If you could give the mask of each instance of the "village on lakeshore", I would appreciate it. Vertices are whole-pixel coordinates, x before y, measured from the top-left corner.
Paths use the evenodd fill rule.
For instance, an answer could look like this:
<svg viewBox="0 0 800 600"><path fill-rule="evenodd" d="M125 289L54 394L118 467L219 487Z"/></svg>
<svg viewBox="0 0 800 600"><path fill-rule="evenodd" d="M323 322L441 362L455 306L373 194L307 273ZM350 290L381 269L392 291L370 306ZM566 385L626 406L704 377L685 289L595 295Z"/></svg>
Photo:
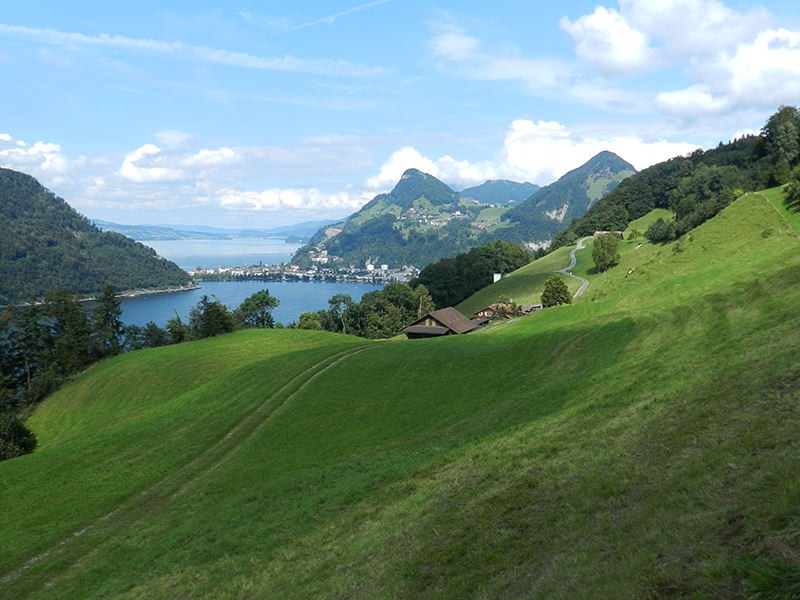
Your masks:
<svg viewBox="0 0 800 600"><path fill-rule="evenodd" d="M197 281L223 281L246 280L279 281L304 281L325 282L385 284L393 282L408 282L419 274L419 269L410 265L405 265L400 268L389 268L388 264L374 265L368 262L361 268L353 266L332 268L315 265L307 267L285 263L236 266L221 266L214 268L200 268L188 271L189 275Z"/></svg>

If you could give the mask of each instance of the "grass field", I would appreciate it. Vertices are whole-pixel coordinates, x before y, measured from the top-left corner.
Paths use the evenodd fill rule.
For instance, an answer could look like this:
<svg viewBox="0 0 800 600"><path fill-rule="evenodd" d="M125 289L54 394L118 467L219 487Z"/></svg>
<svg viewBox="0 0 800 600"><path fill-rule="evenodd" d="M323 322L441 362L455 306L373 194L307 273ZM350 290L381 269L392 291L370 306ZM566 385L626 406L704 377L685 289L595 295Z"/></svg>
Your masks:
<svg viewBox="0 0 800 600"><path fill-rule="evenodd" d="M800 337L800 241L766 194L749 194L680 241L662 246L626 246L618 266L603 274L593 274L589 248L580 252L575 272L591 279L587 293L571 305L546 310L479 334L431 340L373 342L318 332L248 331L201 342L132 353L98 365L46 401L30 420L42 443L34 454L1 463L0 596L12 598L273 598L796 598L800 592L800 371L797 360ZM522 304L540 294L544 278L569 262L564 247L482 291L459 307L466 313L508 294Z"/></svg>

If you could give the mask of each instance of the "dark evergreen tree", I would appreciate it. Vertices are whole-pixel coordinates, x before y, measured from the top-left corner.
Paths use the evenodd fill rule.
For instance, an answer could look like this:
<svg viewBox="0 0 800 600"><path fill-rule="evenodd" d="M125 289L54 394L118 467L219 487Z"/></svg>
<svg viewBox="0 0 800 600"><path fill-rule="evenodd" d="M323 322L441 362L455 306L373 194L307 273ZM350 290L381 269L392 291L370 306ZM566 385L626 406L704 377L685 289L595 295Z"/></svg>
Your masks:
<svg viewBox="0 0 800 600"><path fill-rule="evenodd" d="M196 306L190 311L189 320L189 330L192 339L201 339L235 331L235 324L233 316L227 307L215 297L210 298L205 294Z"/></svg>
<svg viewBox="0 0 800 600"><path fill-rule="evenodd" d="M183 342L189 339L190 331L188 326L181 320L180 316L176 312L175 317L170 318L167 323L166 328L168 334L169 344L175 344Z"/></svg>
<svg viewBox="0 0 800 600"><path fill-rule="evenodd" d="M122 312L120 299L116 295L113 288L110 284L106 284L101 294L97 297L95 306L93 310L93 329L99 352L103 356L113 356L122 352L125 332L125 326L121 319Z"/></svg>

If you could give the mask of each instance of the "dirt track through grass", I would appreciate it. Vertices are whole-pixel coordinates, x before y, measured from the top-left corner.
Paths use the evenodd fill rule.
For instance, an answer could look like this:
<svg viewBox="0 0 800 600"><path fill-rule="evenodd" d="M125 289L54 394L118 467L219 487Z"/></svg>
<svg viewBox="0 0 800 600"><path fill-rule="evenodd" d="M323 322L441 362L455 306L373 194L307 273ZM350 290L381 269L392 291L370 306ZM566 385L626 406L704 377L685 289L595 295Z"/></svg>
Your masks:
<svg viewBox="0 0 800 600"><path fill-rule="evenodd" d="M140 519L145 518L194 486L206 476L224 464L255 436L280 408L288 402L312 381L340 362L366 349L367 345L360 345L331 355L296 375L245 416L220 439L176 472L168 475L122 503L118 507L78 530L46 550L29 559L21 566L0 578L0 583L5 587L17 580L28 571L48 558L52 562L48 565L59 575L43 583L43 588L52 588L60 577L69 576L70 572L88 561L104 547L105 541L96 541L92 543L91 539L110 540L115 533L133 525Z"/></svg>

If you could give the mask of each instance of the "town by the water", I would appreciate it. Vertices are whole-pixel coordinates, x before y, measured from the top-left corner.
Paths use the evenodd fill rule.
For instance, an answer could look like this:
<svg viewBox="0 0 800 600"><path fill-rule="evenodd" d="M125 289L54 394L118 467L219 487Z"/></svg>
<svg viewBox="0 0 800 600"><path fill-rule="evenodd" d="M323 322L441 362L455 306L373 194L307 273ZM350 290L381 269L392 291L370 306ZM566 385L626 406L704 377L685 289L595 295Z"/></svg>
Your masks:
<svg viewBox="0 0 800 600"><path fill-rule="evenodd" d="M370 283L380 285L397 281L408 282L419 274L419 269L410 265L405 265L400 268L391 268L386 264L374 265L368 262L361 268L353 266L333 268L315 265L307 268L286 263L272 265L266 264L239 266L221 266L214 268L203 268L189 271L190 276L197 281L224 281L247 280L278 281L317 281L355 283Z"/></svg>

